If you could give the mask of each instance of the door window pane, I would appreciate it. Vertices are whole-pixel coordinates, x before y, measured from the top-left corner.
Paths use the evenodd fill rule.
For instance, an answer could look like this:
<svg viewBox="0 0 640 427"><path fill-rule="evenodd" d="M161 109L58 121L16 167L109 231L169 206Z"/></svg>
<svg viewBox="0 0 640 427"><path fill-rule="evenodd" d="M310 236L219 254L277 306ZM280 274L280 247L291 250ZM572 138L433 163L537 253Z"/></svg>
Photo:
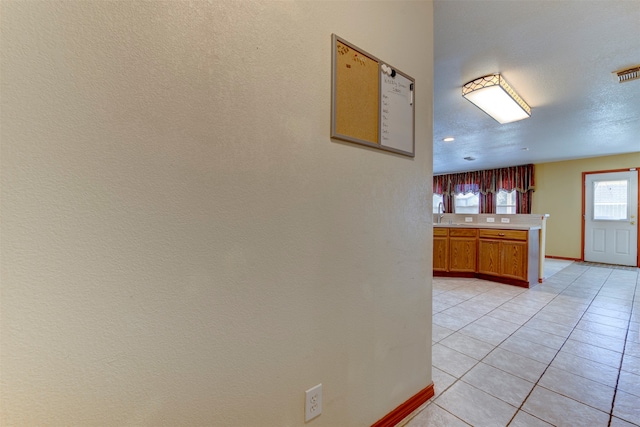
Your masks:
<svg viewBox="0 0 640 427"><path fill-rule="evenodd" d="M593 206L593 220L626 220L628 213L628 180L618 180L616 181L596 181L593 183L594 187Z"/></svg>
<svg viewBox="0 0 640 427"><path fill-rule="evenodd" d="M479 197L477 194L470 193L466 194L455 194L455 213L466 213L475 214L479 213Z"/></svg>

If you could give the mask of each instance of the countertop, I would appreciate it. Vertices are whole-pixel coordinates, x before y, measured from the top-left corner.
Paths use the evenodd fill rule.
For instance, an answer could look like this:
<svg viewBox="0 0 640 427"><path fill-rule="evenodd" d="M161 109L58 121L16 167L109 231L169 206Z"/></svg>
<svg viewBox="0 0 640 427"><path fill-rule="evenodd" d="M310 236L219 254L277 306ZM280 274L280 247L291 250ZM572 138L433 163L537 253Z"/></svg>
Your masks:
<svg viewBox="0 0 640 427"><path fill-rule="evenodd" d="M540 225L534 225L511 223L444 223L433 223L434 228L461 228L494 229L519 230L538 230L542 229Z"/></svg>

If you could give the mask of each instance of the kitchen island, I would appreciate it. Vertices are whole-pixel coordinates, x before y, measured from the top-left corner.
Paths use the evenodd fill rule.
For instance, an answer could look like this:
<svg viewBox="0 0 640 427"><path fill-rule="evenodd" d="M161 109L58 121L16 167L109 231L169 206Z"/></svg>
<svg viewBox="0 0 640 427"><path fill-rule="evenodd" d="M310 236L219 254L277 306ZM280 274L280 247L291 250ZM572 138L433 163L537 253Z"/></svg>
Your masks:
<svg viewBox="0 0 640 427"><path fill-rule="evenodd" d="M544 249L541 250L541 240L544 245L543 223L546 217L542 217L542 223L529 222L499 223L478 221L466 222L455 222L461 219L458 215L450 214L436 218L442 223L434 223L433 260L433 275L443 277L475 277L528 288L542 281Z"/></svg>

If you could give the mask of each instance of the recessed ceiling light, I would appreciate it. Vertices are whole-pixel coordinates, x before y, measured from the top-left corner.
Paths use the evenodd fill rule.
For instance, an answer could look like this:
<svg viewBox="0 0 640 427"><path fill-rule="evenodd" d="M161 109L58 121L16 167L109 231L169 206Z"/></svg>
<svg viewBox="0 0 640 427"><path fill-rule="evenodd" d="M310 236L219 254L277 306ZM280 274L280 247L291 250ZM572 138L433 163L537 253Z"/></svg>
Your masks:
<svg viewBox="0 0 640 427"><path fill-rule="evenodd" d="M529 151L529 148L525 147L521 149L523 150L521 151Z"/></svg>
<svg viewBox="0 0 640 427"><path fill-rule="evenodd" d="M465 157L464 160L470 161L474 161L475 159L474 157L468 156L469 157Z"/></svg>
<svg viewBox="0 0 640 427"><path fill-rule="evenodd" d="M455 138L453 137L447 137L443 138L443 141L446 142L451 142L455 140Z"/></svg>

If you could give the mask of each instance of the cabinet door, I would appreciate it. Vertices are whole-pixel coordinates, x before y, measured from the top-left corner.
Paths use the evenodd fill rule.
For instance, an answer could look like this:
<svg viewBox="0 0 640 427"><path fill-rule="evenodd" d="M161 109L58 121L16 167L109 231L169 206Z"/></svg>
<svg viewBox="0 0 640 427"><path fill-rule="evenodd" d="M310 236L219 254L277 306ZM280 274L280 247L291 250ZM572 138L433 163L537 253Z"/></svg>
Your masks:
<svg viewBox="0 0 640 427"><path fill-rule="evenodd" d="M527 280L527 271L528 249L527 242L506 240L502 242L501 267L501 272L502 276L516 279Z"/></svg>
<svg viewBox="0 0 640 427"><path fill-rule="evenodd" d="M449 240L448 237L442 237L434 236L433 245L433 271L448 271Z"/></svg>
<svg viewBox="0 0 640 427"><path fill-rule="evenodd" d="M478 258L479 261L478 266L478 272L483 274L496 275L500 275L500 246L501 242L497 240L479 239L478 250L479 255Z"/></svg>
<svg viewBox="0 0 640 427"><path fill-rule="evenodd" d="M464 272L476 272L477 247L477 238L457 238L451 237L449 243L449 271Z"/></svg>

